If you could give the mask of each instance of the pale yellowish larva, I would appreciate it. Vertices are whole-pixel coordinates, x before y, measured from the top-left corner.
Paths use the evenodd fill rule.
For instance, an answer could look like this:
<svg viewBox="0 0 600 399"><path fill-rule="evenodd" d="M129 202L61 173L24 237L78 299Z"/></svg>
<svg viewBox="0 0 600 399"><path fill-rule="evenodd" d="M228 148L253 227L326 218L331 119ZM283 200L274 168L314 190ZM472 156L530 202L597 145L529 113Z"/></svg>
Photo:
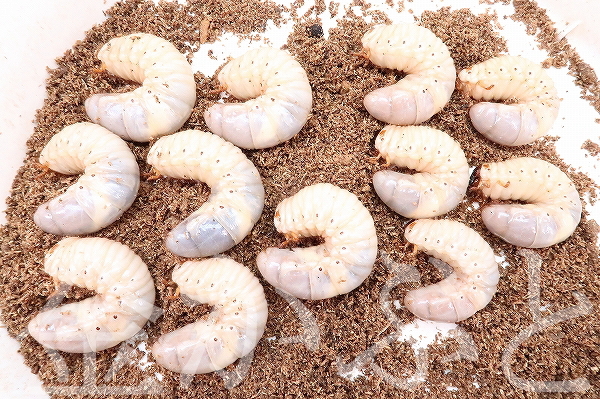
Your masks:
<svg viewBox="0 0 600 399"><path fill-rule="evenodd" d="M207 125L213 133L224 138L239 147L249 149L257 149L271 147L288 140L298 133L306 122L312 107L312 92L306 72L292 56L283 50L266 47L251 50L241 56L230 61L218 74L219 83L236 98L247 101L243 103L215 104L205 111L204 117Z"/></svg>
<svg viewBox="0 0 600 399"><path fill-rule="evenodd" d="M34 215L34 222L45 232L60 235L79 235L93 233L109 225L119 218L131 205L135 199L139 188L139 168L134 155L123 140L99 125L83 122L68 126L52 137L40 154L39 162L44 166L57 172L70 175L83 172L82 176L61 195L39 206Z"/></svg>
<svg viewBox="0 0 600 399"><path fill-rule="evenodd" d="M485 206L482 210L483 222L490 231L513 245L530 248L548 247L565 240L573 233L581 219L582 205L579 194L573 183L566 174L553 164L536 158L522 157L500 162L483 164L479 171L479 183L477 187L483 195L494 200L518 200L530 203L528 204L498 204Z"/></svg>
<svg viewBox="0 0 600 399"><path fill-rule="evenodd" d="M103 238L83 238L69 237L62 240L45 255L44 270L56 280L95 291L97 295L75 303L68 304L42 312L35 316L28 325L28 330L34 339L46 347L72 353L83 353L103 350L114 346L136 334L146 323L152 313L155 296L155 287L147 267L140 257L123 244Z"/></svg>
<svg viewBox="0 0 600 399"><path fill-rule="evenodd" d="M408 23L401 23L392 25L377 25L363 36L362 44L368 58L377 66L402 71L409 75L393 85L377 89L367 94L364 100L365 109L375 118L388 123L398 125L408 125L417 124L427 120L442 109L449 100L455 88L456 70L447 46L427 28Z"/></svg>
<svg viewBox="0 0 600 399"><path fill-rule="evenodd" d="M440 282L408 292L404 301L406 307L419 318L441 322L456 322L464 320L470 317L476 312L484 308L491 300L496 291L497 284L499 280L499 271L492 248L476 231L457 221L424 219L410 223L405 230L405 239L428 254L449 264L455 270L452 274Z"/></svg>
<svg viewBox="0 0 600 399"><path fill-rule="evenodd" d="M359 286L371 273L377 254L377 237L372 216L356 196L348 191L327 183L321 183L306 187L293 196L284 200L277 206L274 220L276 229L290 239L319 236L323 237L324 243L314 247L289 249L269 248L259 253L256 261L259 269L265 279L275 287L299 298L316 300L328 298L349 292Z"/></svg>
<svg viewBox="0 0 600 399"><path fill-rule="evenodd" d="M166 246L172 252L183 257L205 257L220 253L239 243L251 230L260 217L264 204L264 188L258 171L251 161L234 145L211 133L194 130L188 130L163 137L156 141L149 151L147 161L160 174L174 178L199 180L207 184L211 189L211 195L205 203L170 232L166 240Z"/></svg>
<svg viewBox="0 0 600 399"><path fill-rule="evenodd" d="M150 34L138 33L112 39L99 50L98 57L108 71L122 78L143 84L132 92L116 94L106 93L91 95L85 102L86 111L91 120L107 128L124 139L140 142L147 142L153 138L174 132L183 125L190 115L196 100L196 86L192 69L185 57L170 42Z"/></svg>
<svg viewBox="0 0 600 399"><path fill-rule="evenodd" d="M179 266L173 271L172 278L179 288L180 293L186 295L193 300L213 306L213 311L208 317L161 336L151 348L152 353L158 364L172 371L187 374L196 374L207 373L222 369L242 357L248 354L254 349L264 332L268 314L268 307L262 286L259 281L248 268L228 258L211 258L201 261L189 261Z"/></svg>
<svg viewBox="0 0 600 399"><path fill-rule="evenodd" d="M508 146L517 146L530 143L547 133L558 115L560 101L552 80L541 66L522 57L514 56L500 56L475 65L460 72L459 76L460 82L459 89L476 100L483 101L517 99L517 104L505 104L494 102L484 102L473 105L469 112L470 117L474 127L488 139L497 143Z"/></svg>
<svg viewBox="0 0 600 399"><path fill-rule="evenodd" d="M439 130L424 126L401 126L387 125L377 136L375 146L387 162L401 167L405 167L421 172L414 174L406 174L385 170L375 173L373 180L375 190L384 203L401 215L408 218L428 218L442 215L456 207L464 197L469 183L469 167L463 151L458 143L447 134Z"/></svg>

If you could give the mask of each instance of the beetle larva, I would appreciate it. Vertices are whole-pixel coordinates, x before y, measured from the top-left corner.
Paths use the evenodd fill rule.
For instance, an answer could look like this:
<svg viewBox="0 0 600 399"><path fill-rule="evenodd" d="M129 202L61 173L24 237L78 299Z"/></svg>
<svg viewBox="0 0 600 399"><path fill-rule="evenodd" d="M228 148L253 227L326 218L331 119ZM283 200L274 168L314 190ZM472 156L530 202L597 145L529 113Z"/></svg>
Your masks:
<svg viewBox="0 0 600 399"><path fill-rule="evenodd" d="M324 244L307 248L295 248L291 250L275 248L268 248L259 254L256 261L262 275L269 283L299 298L308 299L324 299L349 292L359 286L370 275L377 253L377 239L373 219L369 212L353 193L327 183L321 183L306 187L293 196L282 201L277 207L274 220L277 230L291 239L302 237L323 236Z"/></svg>
<svg viewBox="0 0 600 399"><path fill-rule="evenodd" d="M402 71L408 74L405 78L393 85L377 89L367 94L364 100L365 109L375 118L390 124L399 125L408 125L417 124L427 120L442 109L449 100L455 88L456 72L453 60L446 45L428 29L417 25L405 23L390 25L377 25L363 36L362 44L367 57L377 66Z"/></svg>
<svg viewBox="0 0 600 399"><path fill-rule="evenodd" d="M142 86L130 92L117 94L105 93L92 95L85 102L86 111L91 120L107 128L124 139L141 142L147 142L153 138L174 132L183 125L190 115L196 100L196 86L192 69L185 57L170 42L150 34L138 33L112 39L99 50L98 57L108 71L122 78L140 83Z"/></svg>
<svg viewBox="0 0 600 399"><path fill-rule="evenodd" d="M219 83L236 98L247 101L243 103L226 104L218 103L211 106L204 114L206 124L213 133L224 138L241 148L254 149L271 147L290 139L299 132L306 122L312 107L312 92L306 72L298 62L285 51L268 47L251 50L240 57L231 60L218 74Z"/></svg>
<svg viewBox="0 0 600 399"><path fill-rule="evenodd" d="M484 102L473 105L469 112L474 128L490 140L506 146L517 146L530 143L547 133L557 116L560 103L553 81L541 66L521 57L513 56L500 56L475 65L460 72L459 77L461 82L459 89L476 100L498 100L517 99L517 104L505 104L494 102Z"/></svg>
<svg viewBox="0 0 600 399"><path fill-rule="evenodd" d="M405 230L405 238L419 249L423 249L428 254L448 263L454 270L452 274L440 282L408 292L404 301L406 307L419 318L441 322L456 322L464 320L470 317L476 312L484 308L491 300L496 291L497 284L499 280L499 271L492 248L476 231L457 221L423 219L411 223Z"/></svg>
<svg viewBox="0 0 600 399"><path fill-rule="evenodd" d="M177 267L173 272L172 279L178 286L181 294L185 294L192 299L213 306L214 310L208 317L161 336L152 347L152 354L159 364L172 371L188 374L209 373L223 368L251 352L257 344L264 332L268 314L268 307L262 286L259 281L248 268L228 258L212 258L201 261L189 261Z"/></svg>
<svg viewBox="0 0 600 399"><path fill-rule="evenodd" d="M34 215L34 222L45 232L60 235L79 235L93 233L109 225L119 218L131 205L135 199L139 188L139 168L134 155L124 141L101 126L85 122L71 125L54 135L41 152L39 161L42 165L59 173L72 175L83 172L82 176L62 194L38 207Z"/></svg>
<svg viewBox="0 0 600 399"><path fill-rule="evenodd" d="M229 249L242 240L251 230L260 217L264 203L264 189L258 170L239 148L211 133L193 130L188 130L160 138L150 149L147 160L160 174L175 178L192 179L204 182L211 188L211 195L204 204L171 231L166 240L166 246L172 252L183 257L202 257L214 255Z"/></svg>
<svg viewBox="0 0 600 399"><path fill-rule="evenodd" d="M28 325L28 332L40 343L46 347L72 353L83 353L103 350L114 346L136 334L145 324L152 313L155 296L155 287L147 267L140 257L123 244L103 238L83 238L69 237L62 240L45 255L44 270L55 279L70 285L75 285L96 291L97 295L75 303L68 304L39 313Z"/></svg>
<svg viewBox="0 0 600 399"><path fill-rule="evenodd" d="M490 231L513 245L530 248L538 248L550 246L565 240L573 233L581 218L582 206L579 194L570 178L553 164L536 158L522 157L500 162L483 164L479 171L479 183L477 187L483 195L494 200L519 200L530 204L498 204L485 206L482 210L483 222Z"/></svg>
<svg viewBox="0 0 600 399"><path fill-rule="evenodd" d="M459 144L444 132L424 126L402 126L387 125L377 136L375 146L387 162L401 167L405 167L421 172L412 175L386 170L375 173L373 180L375 190L384 203L401 215L408 218L426 218L439 216L455 208L464 197L469 183L469 168L466 157Z"/></svg>

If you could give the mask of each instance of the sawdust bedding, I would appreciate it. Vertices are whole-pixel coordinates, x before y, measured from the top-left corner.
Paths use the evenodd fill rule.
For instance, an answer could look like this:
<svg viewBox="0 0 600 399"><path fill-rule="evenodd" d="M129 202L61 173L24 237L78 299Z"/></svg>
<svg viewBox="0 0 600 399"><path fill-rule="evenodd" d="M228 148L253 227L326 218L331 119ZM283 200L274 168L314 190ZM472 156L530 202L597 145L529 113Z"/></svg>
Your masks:
<svg viewBox="0 0 600 399"><path fill-rule="evenodd" d="M550 397L588 398L600 396L598 373L600 322L593 309L580 312L580 316L549 326L517 347L508 363L515 376L525 380L551 380L586 379L592 385L584 393L538 393L523 389L502 369L502 355L517 335L534 323L529 305L527 264L517 250L486 231L474 203L483 201L470 194L466 201L446 216L475 228L505 260L496 296L486 308L460 324L472 339L474 354L443 363L460 346L454 338L429 346L426 379L403 391L365 365L364 376L351 380L340 377L341 362L348 364L379 340L396 331L378 301L383 286L392 276L385 259L418 266L422 285L438 281L442 275L427 263L427 256L408 251L402 234L408 221L386 208L374 192L370 178L383 166L368 161L376 155L373 140L384 124L370 117L361 104L366 92L394 82L399 74L377 68L354 53L360 50L360 38L370 25L364 17L333 3L318 2L306 15L298 15L299 1L290 9L269 2L225 0L188 1L187 5L138 1L120 2L108 11L108 20L93 28L60 59L47 82L47 100L37 114L35 132L29 140L26 161L16 177L7 210L8 225L0 227L0 309L9 332L19 338L26 364L42 379L46 387L83 386L89 390L70 392L68 397L123 397L119 386L137 387L156 397L360 397L500 397L523 398ZM268 150L244 151L262 174L267 195L263 216L245 241L225 253L258 273L254 261L259 250L282 243L272 223L275 205L308 184L331 182L356 194L374 216L381 250L373 272L361 287L344 296L303 303L316 319L320 332L319 348L313 351L302 342L282 344L279 339L300 334L303 328L290 304L265 283L270 315L266 331L255 351L249 372L238 386L228 390L216 372L185 379L152 363L139 367L144 353L133 343L118 372L109 372L120 347L104 350L91 359L96 371L95 381L84 380L86 356L60 353L67 375L54 366L57 356L48 353L23 331L54 290L53 281L41 270L45 252L61 238L39 231L30 218L37 206L70 185L76 178L50 174L40 179L35 165L40 151L51 136L68 124L87 120L82 102L93 92L126 91L135 87L105 73L92 72L100 66L94 55L99 46L115 36L141 31L158 35L172 42L181 52L190 55L205 41L212 42L226 31L249 37L265 29L267 21L283 24L282 11L290 11L296 25L285 46L306 69L314 92L314 109L306 126L294 139ZM160 335L193 321L209 310L204 306L191 307L182 299L169 299L175 288L169 279L172 268L183 260L165 250L162 240L170 229L207 199L209 189L201 184L164 178L157 181L142 181L137 200L120 220L94 235L123 242L139 254L149 267L158 290L156 304L164 313L146 326L148 348ZM547 305L542 317L577 304L572 292L582 293L597 308L599 301L598 227L585 213L572 238L550 248L534 250L542 258L540 303ZM447 132L461 144L471 166L518 156L535 156L556 164L572 178L581 194L595 196L594 181L568 167L556 153L552 136L520 148L506 148L487 141L470 126L467 113L472 101L455 92L447 106L425 124ZM449 46L458 70L508 50L496 28L494 15L473 15L469 10L443 9L423 14L419 20ZM585 96L599 109L598 82L593 71L564 40L558 41L551 21L533 0L515 0L513 18L524 22L550 55L548 65L568 66ZM375 356L376 363L400 380L412 376L418 363L409 344L395 341ZM182 129L207 130L201 114L218 97L215 78L196 73L198 101L192 115ZM317 15L327 7L343 17L325 40L319 33ZM144 174L151 171L144 161L150 145L129 143ZM354 1L376 23L390 22L383 13L371 11L365 3ZM391 299L400 299L418 283L406 283L391 290ZM402 306L394 312L402 323L411 323L415 318ZM74 288L66 296L70 302L90 295L89 291ZM411 4L389 1L400 9ZM100 384L110 387L104 391L94 391Z"/></svg>

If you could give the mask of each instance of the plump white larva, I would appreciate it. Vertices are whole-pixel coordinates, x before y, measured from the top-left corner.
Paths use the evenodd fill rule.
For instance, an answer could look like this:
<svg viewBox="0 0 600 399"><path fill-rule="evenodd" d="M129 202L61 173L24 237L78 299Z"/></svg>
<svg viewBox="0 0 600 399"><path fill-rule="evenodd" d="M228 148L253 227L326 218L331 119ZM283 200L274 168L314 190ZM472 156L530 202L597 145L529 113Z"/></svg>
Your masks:
<svg viewBox="0 0 600 399"><path fill-rule="evenodd" d="M290 239L319 236L324 237L324 243L315 247L287 249L269 248L259 253L256 261L259 269L265 279L274 286L302 299L324 299L349 292L359 286L371 273L377 254L377 238L372 216L356 196L348 191L327 183L321 183L306 187L293 196L284 200L277 206L274 220L276 229Z"/></svg>
<svg viewBox="0 0 600 399"><path fill-rule="evenodd" d="M423 126L402 126L387 125L377 136L375 146L388 163L415 170L422 173L406 174L385 170L375 173L373 180L375 190L384 203L401 215L408 218L428 218L442 215L456 207L464 197L469 183L469 167L463 151L458 143L447 134L439 130Z"/></svg>
<svg viewBox="0 0 600 399"><path fill-rule="evenodd" d="M119 218L131 205L135 199L139 188L139 168L134 155L123 140L101 126L86 122L69 125L52 137L40 154L39 162L44 166L59 173L71 175L83 172L82 176L61 195L39 206L34 215L34 222L45 232L60 235L79 235L93 233L109 225Z"/></svg>
<svg viewBox="0 0 600 399"><path fill-rule="evenodd" d="M406 307L419 318L441 322L456 322L464 320L485 307L491 300L496 291L497 284L499 280L499 271L492 248L476 231L458 221L423 219L410 223L405 230L405 238L419 249L423 250L428 254L449 264L455 270L452 274L440 282L408 292L404 301Z"/></svg>
<svg viewBox="0 0 600 399"><path fill-rule="evenodd" d="M45 255L44 269L49 275L62 282L96 291L97 295L75 303L68 304L39 313L28 325L28 330L32 337L46 347L72 353L82 353L98 351L114 346L136 334L145 324L152 313L155 296L155 287L147 267L140 257L123 244L103 238L82 238L70 237L62 240Z"/></svg>
<svg viewBox="0 0 600 399"><path fill-rule="evenodd" d="M234 145L211 133L194 130L189 130L160 138L150 149L147 160L160 174L175 178L192 179L204 182L211 188L211 195L205 203L170 232L166 240L166 246L172 252L183 257L202 257L214 255L229 249L246 237L260 217L264 204L264 188L258 171L251 161Z"/></svg>
<svg viewBox="0 0 600 399"><path fill-rule="evenodd" d="M230 61L218 74L219 83L236 98L247 101L243 103L215 104L205 111L204 117L207 125L212 132L241 148L256 149L271 147L288 140L298 133L306 122L312 107L312 92L306 72L298 62L287 51L266 47L251 50L241 56Z"/></svg>
<svg viewBox="0 0 600 399"><path fill-rule="evenodd" d="M565 240L573 233L581 218L582 206L579 194L573 183L564 172L551 163L536 158L522 157L500 162L483 164L479 172L479 183L477 187L483 195L494 200L518 200L530 203L525 205L517 204L498 204L485 206L482 210L483 222L490 231L513 245L530 248L548 247Z"/></svg>
<svg viewBox="0 0 600 399"><path fill-rule="evenodd" d="M184 124L189 117L196 100L196 86L192 69L185 57L170 42L150 34L138 33L112 39L99 50L98 57L108 71L122 78L143 84L132 92L116 94L106 93L91 95L85 102L86 111L91 120L107 128L124 139L140 142L147 142L153 138L174 132Z"/></svg>
<svg viewBox="0 0 600 399"><path fill-rule="evenodd" d="M152 353L158 364L172 371L187 374L196 374L207 373L222 369L253 350L264 333L268 314L268 307L262 286L259 281L248 268L228 258L213 258L200 261L188 261L176 268L173 272L172 279L178 286L181 293L194 300L213 306L213 310L208 317L161 336L151 348Z"/></svg>
<svg viewBox="0 0 600 399"><path fill-rule="evenodd" d="M409 75L393 85L374 90L365 96L364 104L368 112L377 119L394 125L408 125L417 124L427 120L442 109L449 100L455 88L456 70L447 46L427 28L408 23L401 23L392 25L377 25L363 36L362 44L368 58L377 66L402 71Z"/></svg>
<svg viewBox="0 0 600 399"><path fill-rule="evenodd" d="M484 102L473 105L469 112L470 117L474 127L488 139L497 143L508 146L517 146L530 143L547 133L551 127L558 114L560 101L552 80L541 66L521 57L515 56L500 56L475 65L460 72L459 77L461 82L459 89L476 100L498 100L517 99L517 104L505 104L494 102Z"/></svg>

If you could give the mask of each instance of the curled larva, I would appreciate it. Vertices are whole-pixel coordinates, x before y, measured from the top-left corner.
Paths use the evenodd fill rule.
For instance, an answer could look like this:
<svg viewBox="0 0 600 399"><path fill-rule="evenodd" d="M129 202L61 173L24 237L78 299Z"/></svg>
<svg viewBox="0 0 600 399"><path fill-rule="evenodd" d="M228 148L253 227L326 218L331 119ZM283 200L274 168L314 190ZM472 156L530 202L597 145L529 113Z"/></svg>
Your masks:
<svg viewBox="0 0 600 399"><path fill-rule="evenodd" d="M464 320L485 307L491 300L496 291L497 284L499 280L499 271L492 248L476 231L457 221L423 219L410 223L405 230L405 239L415 245L417 249L422 249L428 254L448 263L454 270L452 274L440 282L408 292L404 301L406 307L419 318L441 322L456 322Z"/></svg>
<svg viewBox="0 0 600 399"><path fill-rule="evenodd" d="M459 144L444 132L424 126L402 126L387 125L377 136L375 146L387 162L401 167L405 167L421 172L412 175L386 170L375 173L373 180L375 190L384 203L401 215L410 218L428 218L442 215L456 207L464 197L469 183L469 167L464 153Z"/></svg>
<svg viewBox="0 0 600 399"><path fill-rule="evenodd" d="M200 261L188 261L173 270L172 279L178 286L180 293L186 295L193 300L213 306L213 311L208 317L161 336L150 349L158 364L172 371L187 374L209 373L223 368L249 353L254 349L264 332L268 314L268 307L262 286L259 281L248 268L228 258L213 258Z"/></svg>
<svg viewBox="0 0 600 399"><path fill-rule="evenodd" d="M469 112L470 117L474 127L488 139L497 143L508 146L517 146L530 143L542 136L550 129L558 114L560 102L552 80L541 66L521 57L513 56L500 56L475 65L460 72L459 76L460 82L459 89L476 100L498 100L517 99L517 104L505 104L494 102L484 102L473 105Z"/></svg>
<svg viewBox="0 0 600 399"><path fill-rule="evenodd" d="M140 142L147 142L153 138L174 132L183 125L190 115L196 100L196 85L191 67L184 56L168 41L150 34L138 33L112 39L99 50L98 57L108 71L122 78L140 83L142 86L130 92L117 94L105 93L92 95L85 102L86 112L91 120L107 128L124 139Z"/></svg>
<svg viewBox="0 0 600 399"><path fill-rule="evenodd" d="M312 107L312 92L306 72L298 62L285 51L268 47L251 50L241 56L230 61L218 74L219 83L236 98L247 101L243 103L215 104L205 111L204 117L207 125L213 133L224 138L239 147L249 149L255 149L271 147L288 140L298 133L306 122Z"/></svg>
<svg viewBox="0 0 600 399"><path fill-rule="evenodd" d="M479 171L479 182L477 187L483 195L494 200L518 200L530 203L528 204L498 204L485 206L482 210L483 222L489 230L509 243L522 247L535 248L547 247L565 240L573 233L581 218L582 208L580 197L573 183L564 172L549 162L534 158L522 157L500 162L483 164Z"/></svg>
<svg viewBox="0 0 600 399"><path fill-rule="evenodd" d="M139 168L134 155L124 141L101 126L85 122L71 125L54 135L41 152L39 160L41 165L60 173L72 175L83 172L82 176L61 195L39 206L34 215L34 222L45 232L60 235L79 235L93 233L107 226L119 218L131 205L135 199L139 188Z"/></svg>
<svg viewBox="0 0 600 399"><path fill-rule="evenodd" d="M66 304L40 313L32 319L28 326L28 331L34 339L46 347L72 353L83 353L102 350L114 346L136 334L145 324L152 313L155 296L155 287L147 267L140 257L123 244L103 238L82 238L70 237L62 240L45 255L44 270L56 280L96 291L97 295L75 303Z"/></svg>
<svg viewBox="0 0 600 399"><path fill-rule="evenodd" d="M261 215L264 203L264 188L258 171L251 161L234 145L211 133L193 130L188 130L160 138L151 148L146 161L160 174L175 178L192 179L204 182L211 188L211 195L205 203L170 232L166 240L166 246L172 252L183 257L202 257L209 256L225 251L240 242L251 230Z"/></svg>
<svg viewBox="0 0 600 399"><path fill-rule="evenodd" d="M402 71L408 74L405 78L393 85L377 89L367 94L364 100L365 107L372 116L387 123L398 125L406 125L417 124L427 120L442 109L449 100L455 88L456 70L447 46L427 28L408 23L402 23L391 25L377 25L362 37L362 44L368 58L377 66Z"/></svg>
<svg viewBox="0 0 600 399"><path fill-rule="evenodd" d="M256 261L259 269L265 279L274 286L302 299L323 299L346 293L356 288L365 280L372 270L377 253L377 239L373 219L369 212L354 194L330 184L322 183L306 187L293 196L284 200L277 206L274 220L276 229L292 240L302 237L322 236L324 240L323 244L307 248L282 249L276 248L269 248L259 253Z"/></svg>

